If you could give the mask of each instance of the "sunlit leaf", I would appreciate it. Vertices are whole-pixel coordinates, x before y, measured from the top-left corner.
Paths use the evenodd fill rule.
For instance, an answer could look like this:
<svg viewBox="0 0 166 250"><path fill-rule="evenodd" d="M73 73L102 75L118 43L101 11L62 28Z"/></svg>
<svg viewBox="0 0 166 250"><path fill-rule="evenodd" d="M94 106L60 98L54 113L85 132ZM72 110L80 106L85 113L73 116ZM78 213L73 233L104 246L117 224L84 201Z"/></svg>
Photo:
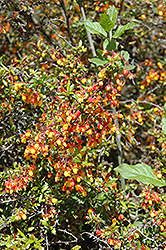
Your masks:
<svg viewBox="0 0 166 250"><path fill-rule="evenodd" d="M151 184L155 186L160 186L158 187L165 186L166 184L166 182L163 180L158 179L154 172L149 165L145 164L139 164L133 165L123 164L120 166L115 168L114 170L120 173L123 177L123 178L128 179L134 179L138 181L140 181L144 184Z"/></svg>
<svg viewBox="0 0 166 250"><path fill-rule="evenodd" d="M95 57L91 59L88 59L89 61L95 64L100 65L104 65L108 63L110 61L106 60L103 60L99 58Z"/></svg>
<svg viewBox="0 0 166 250"><path fill-rule="evenodd" d="M134 27L138 25L134 23L129 23L125 25L119 25L116 31L113 36L113 38L118 38L127 30L134 28Z"/></svg>
<svg viewBox="0 0 166 250"><path fill-rule="evenodd" d="M112 7L108 9L107 13L109 16L112 22L113 26L113 28L115 24L117 19L117 11L114 5L112 6L110 6Z"/></svg>
<svg viewBox="0 0 166 250"><path fill-rule="evenodd" d="M93 34L104 35L102 36L107 37L107 33L100 24L99 22L92 22L89 20L85 20L87 21L83 21L83 23L85 26L88 32L89 32Z"/></svg>
<svg viewBox="0 0 166 250"><path fill-rule="evenodd" d="M108 14L104 14L104 12L100 17L100 23L101 25L104 29L105 30L108 32L112 30L114 26L114 24L110 19L109 15Z"/></svg>

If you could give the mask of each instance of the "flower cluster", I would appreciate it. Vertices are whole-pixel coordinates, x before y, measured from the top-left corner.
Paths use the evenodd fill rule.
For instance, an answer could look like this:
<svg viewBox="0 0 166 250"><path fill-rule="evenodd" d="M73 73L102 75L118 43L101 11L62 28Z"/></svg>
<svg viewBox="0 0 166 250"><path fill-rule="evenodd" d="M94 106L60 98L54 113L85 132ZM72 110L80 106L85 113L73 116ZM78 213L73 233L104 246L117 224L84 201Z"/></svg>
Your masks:
<svg viewBox="0 0 166 250"><path fill-rule="evenodd" d="M17 174L12 174L9 178L4 184L6 188L5 189L6 192L12 194L13 192L17 192L23 189L24 188L25 190L27 186L29 181L32 181L32 177L34 174L35 169L36 171L36 167L32 165L30 165L30 166L26 168L26 167L21 168L21 170L19 170Z"/></svg>

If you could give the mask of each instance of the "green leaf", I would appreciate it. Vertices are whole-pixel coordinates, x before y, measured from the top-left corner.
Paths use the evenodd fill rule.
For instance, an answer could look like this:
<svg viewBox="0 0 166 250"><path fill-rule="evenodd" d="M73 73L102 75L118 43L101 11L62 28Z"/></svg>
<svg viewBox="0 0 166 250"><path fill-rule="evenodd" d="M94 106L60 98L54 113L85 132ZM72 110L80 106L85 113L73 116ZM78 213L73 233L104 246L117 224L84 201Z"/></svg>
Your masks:
<svg viewBox="0 0 166 250"><path fill-rule="evenodd" d="M48 188L48 183L45 183L41 191L43 194Z"/></svg>
<svg viewBox="0 0 166 250"><path fill-rule="evenodd" d="M70 87L70 92L74 89L75 85L73 83Z"/></svg>
<svg viewBox="0 0 166 250"><path fill-rule="evenodd" d="M71 92L70 91L70 81L69 79L66 87L67 89L67 93Z"/></svg>
<svg viewBox="0 0 166 250"><path fill-rule="evenodd" d="M129 70L133 70L135 67L135 65L126 65L125 68Z"/></svg>
<svg viewBox="0 0 166 250"><path fill-rule="evenodd" d="M107 50L109 51L113 51L111 50L115 51L117 47L117 46L116 42L112 39L110 43L107 45Z"/></svg>
<svg viewBox="0 0 166 250"><path fill-rule="evenodd" d="M91 59L88 59L89 61L95 64L100 65L104 65L108 63L110 61L106 60L103 60L99 58L95 57Z"/></svg>
<svg viewBox="0 0 166 250"><path fill-rule="evenodd" d="M100 193L97 198L97 200L102 201L106 200L107 199L109 198L107 197L106 197L105 193Z"/></svg>
<svg viewBox="0 0 166 250"><path fill-rule="evenodd" d="M143 225L142 221L135 221L133 224L134 226L139 227L139 228L143 226Z"/></svg>
<svg viewBox="0 0 166 250"><path fill-rule="evenodd" d="M81 160L82 158L82 154L80 153L76 156L79 157Z"/></svg>
<svg viewBox="0 0 166 250"><path fill-rule="evenodd" d="M129 60L130 56L128 52L123 50L120 52L120 54L127 62Z"/></svg>
<svg viewBox="0 0 166 250"><path fill-rule="evenodd" d="M164 106L165 116L166 114L166 102Z"/></svg>
<svg viewBox="0 0 166 250"><path fill-rule="evenodd" d="M165 135L166 135L166 102L164 106L164 111L165 113L163 118L162 119L162 130Z"/></svg>
<svg viewBox="0 0 166 250"><path fill-rule="evenodd" d="M45 220L41 220L41 222L43 225L48 227L49 225Z"/></svg>
<svg viewBox="0 0 166 250"><path fill-rule="evenodd" d="M162 119L162 130L165 135L166 135L166 113L165 115Z"/></svg>
<svg viewBox="0 0 166 250"><path fill-rule="evenodd" d="M41 203L43 198L43 194L42 193L39 197L39 203Z"/></svg>
<svg viewBox="0 0 166 250"><path fill-rule="evenodd" d="M103 49L106 50L109 43L109 39L105 39L103 43Z"/></svg>
<svg viewBox="0 0 166 250"><path fill-rule="evenodd" d="M107 13L109 16L112 22L113 26L113 28L115 24L117 19L117 11L114 5L112 6L110 6L112 7L108 9Z"/></svg>
<svg viewBox="0 0 166 250"><path fill-rule="evenodd" d="M33 227L29 227L28 230L29 233L31 231L35 228Z"/></svg>
<svg viewBox="0 0 166 250"><path fill-rule="evenodd" d="M166 237L166 232L162 232L161 234L165 237Z"/></svg>
<svg viewBox="0 0 166 250"><path fill-rule="evenodd" d="M30 240L25 243L28 245L29 245L35 242L34 241L33 239Z"/></svg>
<svg viewBox="0 0 166 250"><path fill-rule="evenodd" d="M26 239L28 238L17 228L19 235Z"/></svg>
<svg viewBox="0 0 166 250"><path fill-rule="evenodd" d="M136 26L138 25L134 23L129 23L125 25L119 25L113 36L113 38L118 38L127 30L131 29Z"/></svg>
<svg viewBox="0 0 166 250"><path fill-rule="evenodd" d="M113 179L105 184L105 187L111 187L114 182L118 180L114 178L115 179Z"/></svg>
<svg viewBox="0 0 166 250"><path fill-rule="evenodd" d="M81 162L81 159L77 157L74 158L74 163L78 163Z"/></svg>
<svg viewBox="0 0 166 250"><path fill-rule="evenodd" d="M125 203L126 202L121 201L120 203L122 204L123 208L127 209L127 207Z"/></svg>
<svg viewBox="0 0 166 250"><path fill-rule="evenodd" d="M144 184L151 184L155 186L161 187L166 185L166 182L163 180L158 179L156 175L154 173L150 166L145 164L139 164L133 165L123 164L120 166L115 168L114 170L120 173L123 177L123 178L130 179L136 179L134 180L140 181Z"/></svg>
<svg viewBox="0 0 166 250"><path fill-rule="evenodd" d="M109 39L105 39L104 43L103 44L103 49L105 50L112 51L113 50L114 52L117 46L116 42L112 39L110 43Z"/></svg>
<svg viewBox="0 0 166 250"><path fill-rule="evenodd" d="M101 49L97 49L96 51L100 59L102 59L102 55L103 51ZM107 40L107 39L106 38L106 40Z"/></svg>
<svg viewBox="0 0 166 250"><path fill-rule="evenodd" d="M77 245L71 248L73 249L70 250L77 250L81 249L81 246Z"/></svg>
<svg viewBox="0 0 166 250"><path fill-rule="evenodd" d="M51 227L50 229L51 229L52 234L56 235L57 233L55 228Z"/></svg>
<svg viewBox="0 0 166 250"><path fill-rule="evenodd" d="M91 22L90 20L87 20L83 21L83 23L85 26L88 32L93 33L91 34L95 34L104 35L102 36L107 37L107 33L100 24L99 22Z"/></svg>
<svg viewBox="0 0 166 250"><path fill-rule="evenodd" d="M104 30L108 32L112 30L114 26L114 24L110 19L109 15L108 14L104 14L104 12L100 17L100 23L103 28L104 28Z"/></svg>

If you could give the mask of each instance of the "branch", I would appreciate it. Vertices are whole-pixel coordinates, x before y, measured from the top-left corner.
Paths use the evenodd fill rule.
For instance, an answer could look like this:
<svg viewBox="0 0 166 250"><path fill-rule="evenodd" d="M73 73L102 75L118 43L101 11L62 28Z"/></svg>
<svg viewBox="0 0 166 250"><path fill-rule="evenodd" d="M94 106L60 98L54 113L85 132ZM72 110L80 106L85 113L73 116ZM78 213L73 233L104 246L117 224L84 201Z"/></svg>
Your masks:
<svg viewBox="0 0 166 250"><path fill-rule="evenodd" d="M131 100L122 101L121 103L126 104L124 103L133 102L137 104L139 103L148 104L154 106L158 108L164 112L164 109L162 108L158 105L148 101L138 101L137 99L137 101L133 99L129 99Z"/></svg>
<svg viewBox="0 0 166 250"><path fill-rule="evenodd" d="M73 243L78 241L78 238L77 238L71 233L67 231L62 229L58 229L58 231L60 231L69 235L73 237L74 239L75 240L67 241L60 241L60 240L55 243L58 243L68 245L70 244L68 243Z"/></svg>
<svg viewBox="0 0 166 250"><path fill-rule="evenodd" d="M119 153L118 156L118 162L119 166L122 165L123 161L123 156L121 144L121 137L120 133L116 133L115 131L116 137L116 141ZM121 187L124 192L125 190L125 179L121 176L123 175L120 175L121 183ZM118 128L119 130L119 124L117 119L115 119L115 124ZM113 113L116 114L116 108L113 108Z"/></svg>
<svg viewBox="0 0 166 250"><path fill-rule="evenodd" d="M96 56L96 52L93 42L92 38L90 33L86 30L88 38L92 52L94 58ZM81 0L76 0L79 5L81 13L82 13L83 20L85 21L86 19L86 17L83 5L82 4Z"/></svg>
<svg viewBox="0 0 166 250"><path fill-rule="evenodd" d="M109 247L111 246L105 241L99 238L93 234L92 233L84 232L80 235L86 234L90 235L90 238L94 238L98 243L99 241L105 244Z"/></svg>
<svg viewBox="0 0 166 250"><path fill-rule="evenodd" d="M67 14L64 2L65 1L61 0L60 3L64 13L64 16L66 20L68 34L71 42L73 45L73 41L72 36L70 32L69 18L69 14L68 16Z"/></svg>

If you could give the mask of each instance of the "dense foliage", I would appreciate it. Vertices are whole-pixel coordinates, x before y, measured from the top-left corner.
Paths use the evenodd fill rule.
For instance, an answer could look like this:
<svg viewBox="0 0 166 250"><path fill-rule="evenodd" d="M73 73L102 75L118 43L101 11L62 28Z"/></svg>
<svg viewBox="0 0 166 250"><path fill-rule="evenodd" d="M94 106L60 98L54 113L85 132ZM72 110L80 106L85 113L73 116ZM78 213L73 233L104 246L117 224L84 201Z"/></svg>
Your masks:
<svg viewBox="0 0 166 250"><path fill-rule="evenodd" d="M0 88L0 179L0 249L72 249L166 249L166 197L165 193L166 135L166 30L165 26L166 16L166 6L156 0L120 1L104 1L24 0L2 0L0 4L0 72L1 83Z"/></svg>

